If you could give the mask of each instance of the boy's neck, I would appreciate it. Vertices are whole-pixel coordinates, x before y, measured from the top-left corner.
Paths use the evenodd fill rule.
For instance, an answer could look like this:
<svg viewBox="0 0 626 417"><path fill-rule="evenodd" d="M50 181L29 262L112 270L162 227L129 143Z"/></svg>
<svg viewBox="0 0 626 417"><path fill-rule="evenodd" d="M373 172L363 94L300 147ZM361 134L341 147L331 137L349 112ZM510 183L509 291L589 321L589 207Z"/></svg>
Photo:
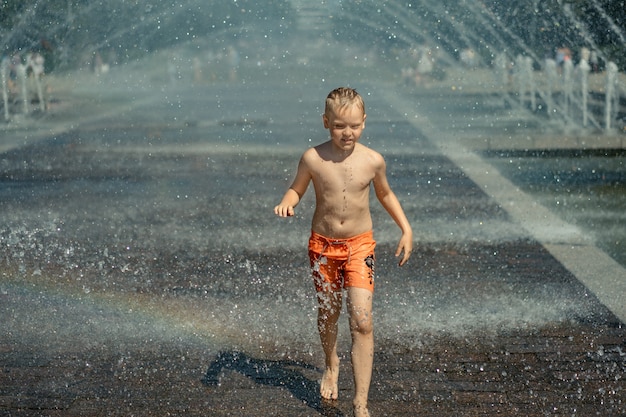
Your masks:
<svg viewBox="0 0 626 417"><path fill-rule="evenodd" d="M329 147L329 151L331 159L335 162L342 162L351 155L355 150L358 145L357 143L351 148L347 150L336 146L332 140L328 141Z"/></svg>

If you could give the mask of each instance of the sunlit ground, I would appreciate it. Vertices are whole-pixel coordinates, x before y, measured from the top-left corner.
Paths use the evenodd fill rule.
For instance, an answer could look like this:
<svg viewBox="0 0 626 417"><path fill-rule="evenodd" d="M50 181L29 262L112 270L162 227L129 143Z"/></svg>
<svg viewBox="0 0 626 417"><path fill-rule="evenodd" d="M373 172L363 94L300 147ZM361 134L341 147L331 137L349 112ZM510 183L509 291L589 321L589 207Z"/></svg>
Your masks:
<svg viewBox="0 0 626 417"><path fill-rule="evenodd" d="M578 225L594 240L597 245L622 265L626 265L626 252L625 248L626 230L625 212L626 204L626 160L624 150L609 150L603 151L573 152L569 151L557 153L545 152L543 156L532 155L520 156L514 152L510 156L505 153L499 158L491 158L492 162L515 182L566 221Z"/></svg>

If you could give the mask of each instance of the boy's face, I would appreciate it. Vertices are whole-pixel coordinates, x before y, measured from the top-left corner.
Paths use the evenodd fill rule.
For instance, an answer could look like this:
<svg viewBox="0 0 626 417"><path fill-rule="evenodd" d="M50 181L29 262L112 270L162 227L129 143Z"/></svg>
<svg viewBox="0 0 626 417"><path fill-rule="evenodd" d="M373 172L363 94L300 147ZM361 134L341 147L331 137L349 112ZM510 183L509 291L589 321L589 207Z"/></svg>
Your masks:
<svg viewBox="0 0 626 417"><path fill-rule="evenodd" d="M360 137L365 126L365 122L366 116L358 106L354 105L350 105L323 115L324 127L329 130L331 140L334 146L343 151L350 151L354 148Z"/></svg>

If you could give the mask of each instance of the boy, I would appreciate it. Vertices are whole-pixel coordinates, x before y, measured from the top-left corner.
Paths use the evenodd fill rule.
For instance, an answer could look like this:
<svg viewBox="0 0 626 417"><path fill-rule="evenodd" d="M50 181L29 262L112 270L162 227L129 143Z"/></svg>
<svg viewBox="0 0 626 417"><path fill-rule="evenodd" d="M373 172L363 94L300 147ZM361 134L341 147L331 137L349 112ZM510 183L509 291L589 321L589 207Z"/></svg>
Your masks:
<svg viewBox="0 0 626 417"><path fill-rule="evenodd" d="M275 214L281 217L293 216L295 208L312 180L316 197L316 206L312 221L312 230L309 242L309 253L318 300L318 327L325 356L325 370L321 381L320 392L323 399L334 400L338 398L338 386L339 358L337 354L337 323L342 306L343 288L346 293L352 344L351 356L354 376L355 392L353 403L355 416L369 416L367 405L374 353L372 311L372 301L374 286L374 243L369 205L370 183L379 201L403 232L395 254L402 255L399 264L404 265L412 252L412 230L400 204L387 182L385 161L380 154L359 143L366 117L363 99L354 89L341 87L331 91L327 97L323 117L324 127L330 131L330 140L304 152L300 160L294 181L274 210Z"/></svg>

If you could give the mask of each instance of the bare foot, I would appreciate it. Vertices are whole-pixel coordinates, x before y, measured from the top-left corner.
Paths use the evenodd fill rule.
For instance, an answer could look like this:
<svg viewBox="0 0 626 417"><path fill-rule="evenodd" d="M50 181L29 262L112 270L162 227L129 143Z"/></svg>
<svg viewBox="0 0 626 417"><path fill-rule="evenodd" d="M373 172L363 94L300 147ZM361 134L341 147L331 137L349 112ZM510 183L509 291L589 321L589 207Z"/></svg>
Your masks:
<svg viewBox="0 0 626 417"><path fill-rule="evenodd" d="M323 399L328 400L336 400L338 397L338 385L339 365L335 366L330 366L326 368L322 377L320 384L320 394Z"/></svg>
<svg viewBox="0 0 626 417"><path fill-rule="evenodd" d="M356 417L370 417L369 410L368 412L367 406L363 405L354 405L353 408L353 416Z"/></svg>

